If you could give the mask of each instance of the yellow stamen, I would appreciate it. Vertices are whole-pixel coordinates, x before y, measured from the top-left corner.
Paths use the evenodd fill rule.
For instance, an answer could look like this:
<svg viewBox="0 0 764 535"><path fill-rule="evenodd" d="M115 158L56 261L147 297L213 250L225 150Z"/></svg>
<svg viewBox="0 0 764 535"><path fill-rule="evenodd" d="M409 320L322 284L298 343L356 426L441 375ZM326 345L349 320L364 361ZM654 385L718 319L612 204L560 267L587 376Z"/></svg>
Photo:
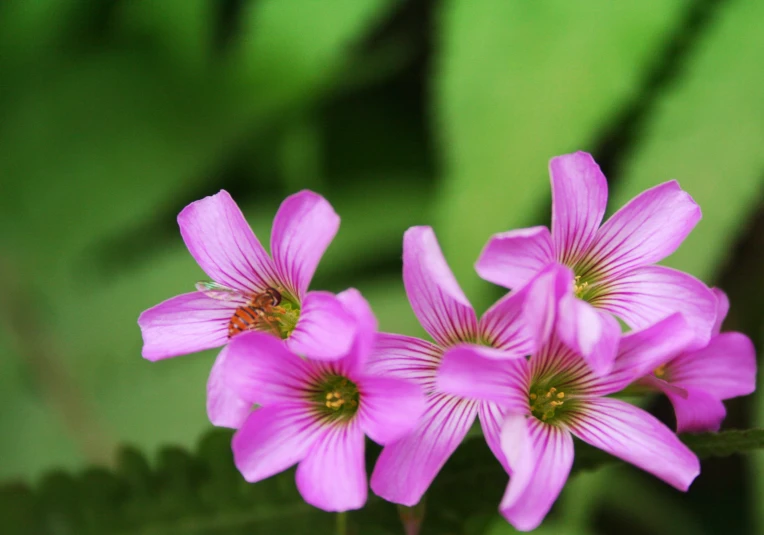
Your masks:
<svg viewBox="0 0 764 535"><path fill-rule="evenodd" d="M532 413L543 422L555 416L555 411L564 405L565 392L558 392L556 387L551 387L545 392L542 390L531 393L529 393L530 407Z"/></svg>
<svg viewBox="0 0 764 535"><path fill-rule="evenodd" d="M666 372L666 366L667 365L663 364L659 366L654 370L654 375L659 378L661 378L665 376Z"/></svg>
<svg viewBox="0 0 764 535"><path fill-rule="evenodd" d="M581 276L575 276L573 285L573 289L574 293L577 297L581 297L588 287L590 283L586 282L581 282Z"/></svg>

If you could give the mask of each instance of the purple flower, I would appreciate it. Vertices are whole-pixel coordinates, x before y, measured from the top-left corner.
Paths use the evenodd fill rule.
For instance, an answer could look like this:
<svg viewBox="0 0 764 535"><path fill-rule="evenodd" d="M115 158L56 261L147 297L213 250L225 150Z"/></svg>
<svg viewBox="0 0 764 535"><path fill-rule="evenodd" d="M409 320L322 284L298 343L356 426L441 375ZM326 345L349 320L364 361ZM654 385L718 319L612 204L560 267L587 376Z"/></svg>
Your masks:
<svg viewBox="0 0 764 535"><path fill-rule="evenodd" d="M678 489L685 490L699 473L699 461L672 431L648 413L623 401L606 396L619 391L651 369L662 364L691 341L694 333L680 314L674 314L644 330L631 332L620 338L613 368L607 376L596 376L584 360L561 341L558 334L563 296L571 291L574 280L573 272L562 266L549 266L531 285L526 305L536 313L538 338L548 340L529 358L497 358L497 354L474 346L464 345L451 349L444 355L437 379L438 387L443 391L485 403L492 402L507 412L501 430L501 443L511 478L499 510L513 526L521 530L531 530L540 524L559 494L569 474L573 460L573 436L652 473Z"/></svg>
<svg viewBox="0 0 764 535"><path fill-rule="evenodd" d="M535 344L521 318L524 292L508 294L491 307L478 322L474 311L447 265L432 229L428 227L412 227L405 233L403 248L403 280L413 310L423 327L434 339L435 343L411 337L392 334L380 334L372 360L374 370L417 381L427 394L427 405L423 416L411 434L384 448L378 460L371 478L371 487L375 493L390 501L410 506L418 502L446 461L464 438L478 415L487 443L499 460L504 462L499 439L502 412L496 403L476 401L442 392L435 383L435 376L443 354L447 348L459 343L482 344L482 351L499 353L509 356L526 356L534 350Z"/></svg>
<svg viewBox="0 0 764 535"><path fill-rule="evenodd" d="M228 385L241 398L260 407L251 412L233 438L234 462L247 481L255 482L269 477L299 463L296 474L297 487L306 502L328 511L343 511L362 507L368 497L364 456L365 434L382 445L395 440L410 431L423 411L424 399L419 385L371 371L367 363L376 333L376 321L367 303L356 290L349 290L337 296L357 320L357 335L349 353L335 361L320 361L300 358L273 337L260 333L248 333L233 339L229 345L223 373Z"/></svg>
<svg viewBox="0 0 764 535"><path fill-rule="evenodd" d="M274 219L271 238L271 258L250 228L239 208L227 192L222 190L217 194L192 203L182 210L178 217L181 234L190 253L213 282L197 284L197 291L177 296L143 312L138 320L144 340L143 357L153 361L226 345L232 337L249 330L262 330L283 339L289 350L315 358L334 359L348 352L353 336L353 321L334 295L327 292L307 292L309 283L324 252L338 230L339 218L325 198L309 191L302 191L285 199ZM208 415L214 425L237 427L249 412L250 406L227 391L219 373L227 354L224 348L212 369L208 384Z"/></svg>
<svg viewBox="0 0 764 535"><path fill-rule="evenodd" d="M716 313L713 295L703 283L687 274L665 267L652 265L674 252L701 218L700 208L675 180L651 188L633 199L600 227L607 203L607 181L590 154L579 152L553 158L550 165L553 204L551 233L547 227L536 227L497 234L487 244L476 265L477 272L486 280L513 289L520 288L549 264L559 262L573 269L575 278L572 284L574 293L561 304L563 311L559 326L562 339L584 356L597 374L607 373L612 366L621 331L616 316L633 329L644 328L680 310L695 330L698 348L708 343Z"/></svg>
<svg viewBox="0 0 764 535"><path fill-rule="evenodd" d="M677 432L693 432L718 431L726 414L723 400L752 393L756 386L756 360L755 349L750 339L742 333L734 332L720 333L721 325L727 314L729 307L727 296L720 289L713 289L718 305L718 313L711 340L707 346L698 350L683 352L654 370L652 374L641 380L640 384L665 393L674 406L677 423Z"/></svg>

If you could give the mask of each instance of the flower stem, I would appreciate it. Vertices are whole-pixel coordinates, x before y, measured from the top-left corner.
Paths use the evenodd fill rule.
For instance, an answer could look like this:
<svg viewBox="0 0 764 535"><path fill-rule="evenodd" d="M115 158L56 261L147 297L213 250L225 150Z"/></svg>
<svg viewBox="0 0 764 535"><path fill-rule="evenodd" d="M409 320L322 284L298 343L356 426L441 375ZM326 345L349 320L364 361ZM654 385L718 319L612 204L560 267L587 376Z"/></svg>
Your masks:
<svg viewBox="0 0 764 535"><path fill-rule="evenodd" d="M336 535L347 535L347 512L340 512L342 513L337 513L336 518Z"/></svg>

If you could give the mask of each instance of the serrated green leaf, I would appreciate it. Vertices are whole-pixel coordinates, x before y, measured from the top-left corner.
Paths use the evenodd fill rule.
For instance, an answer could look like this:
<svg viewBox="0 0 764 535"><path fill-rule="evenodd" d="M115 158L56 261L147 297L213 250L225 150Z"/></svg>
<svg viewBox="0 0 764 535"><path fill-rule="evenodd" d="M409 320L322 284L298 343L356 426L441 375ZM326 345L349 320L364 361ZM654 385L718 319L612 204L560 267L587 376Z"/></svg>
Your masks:
<svg viewBox="0 0 764 535"><path fill-rule="evenodd" d="M234 467L230 446L232 431L215 429L204 436L194 455L180 448L163 448L153 468L137 450L127 447L121 451L114 471L94 467L74 476L61 472L47 474L34 490L18 484L0 487L0 510L3 514L3 535L28 535L32 533L52 533L66 535L201 535L242 535L254 533L262 535L302 534L333 535L337 516L307 505L298 494L294 481L294 470L290 470L256 484L247 484ZM371 533L377 535L399 534L400 530L394 506L371 496L366 509L348 514L348 534Z"/></svg>
<svg viewBox="0 0 764 535"><path fill-rule="evenodd" d="M679 250L667 261L668 265L687 271L707 281L718 275L734 246L736 236L745 229L748 218L761 199L764 168L764 98L764 71L760 68L764 61L764 35L758 22L764 18L764 3L754 0L734 0L720 5L683 70L683 74L657 101L639 142L630 156L611 202L611 208L617 208L643 190L665 180L678 179L682 187L691 194L703 209L703 219Z"/></svg>
<svg viewBox="0 0 764 535"><path fill-rule="evenodd" d="M545 204L550 195L546 164L553 155L589 148L606 119L635 95L665 35L673 29L688 3L683 0L634 2L591 1L587 2L508 2L504 0L449 0L444 3L439 22L439 54L435 92L435 124L441 138L445 169L444 194L441 200L437 231L448 260L468 294L479 286L472 267L488 237L493 233L533 224L544 211L542 222L548 221Z"/></svg>
<svg viewBox="0 0 764 535"><path fill-rule="evenodd" d="M717 433L689 434L681 435L681 440L701 458L722 457L740 453L745 453L757 450L764 449L764 429L746 429L744 430L728 430Z"/></svg>

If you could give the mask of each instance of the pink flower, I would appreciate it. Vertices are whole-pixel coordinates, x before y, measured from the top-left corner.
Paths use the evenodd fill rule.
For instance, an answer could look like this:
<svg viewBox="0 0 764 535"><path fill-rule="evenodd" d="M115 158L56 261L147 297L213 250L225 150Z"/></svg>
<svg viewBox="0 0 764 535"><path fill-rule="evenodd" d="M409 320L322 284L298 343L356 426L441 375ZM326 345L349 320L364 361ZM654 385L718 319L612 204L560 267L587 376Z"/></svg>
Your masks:
<svg viewBox="0 0 764 535"><path fill-rule="evenodd" d="M669 398L675 409L677 424L677 432L693 432L718 431L726 414L723 400L752 393L756 386L756 360L755 349L750 339L742 333L734 332L720 333L721 325L727 314L729 307L727 296L720 289L713 289L718 305L718 313L711 340L707 346L698 350L683 352L654 370L652 374L641 380L640 384L665 393Z"/></svg>
<svg viewBox="0 0 764 535"><path fill-rule="evenodd" d="M234 463L248 482L260 481L299 463L296 474L297 488L307 503L328 511L343 511L362 507L368 497L364 456L365 434L382 445L395 440L412 429L424 408L423 394L417 384L370 371L367 361L376 333L376 321L367 303L356 290L349 290L337 296L357 320L357 337L348 354L335 361L320 361L300 358L273 337L260 333L248 333L231 340L223 370L225 381L241 398L260 407L251 412L233 438Z"/></svg>
<svg viewBox="0 0 764 535"><path fill-rule="evenodd" d="M502 412L496 403L475 401L441 391L435 384L435 376L444 351L449 347L462 343L482 344L482 351L525 357L535 349L534 343L521 319L524 292L514 293L501 299L487 311L479 321L445 261L432 229L428 227L412 227L405 233L403 248L403 277L406 290L415 314L435 343L412 337L381 333L373 357L373 369L418 382L427 394L427 405L423 416L411 434L384 448L378 460L371 478L371 487L375 493L390 501L410 506L418 502L446 461L459 445L478 415L488 444L500 461L504 461L499 438Z"/></svg>
<svg viewBox="0 0 764 535"><path fill-rule="evenodd" d="M612 366L621 329L615 317L621 318L632 330L644 328L680 310L695 330L698 348L708 343L716 313L713 295L703 283L687 274L665 267L652 265L674 252L701 218L700 208L676 181L670 181L649 189L633 199L600 227L607 203L607 181L590 154L578 152L553 158L550 165L553 204L551 233L547 227L536 227L497 234L487 244L476 265L477 272L486 280L513 289L520 288L549 264L559 262L574 270L573 295L564 300L560 328L561 338L582 354L598 374L608 373Z"/></svg>
<svg viewBox="0 0 764 535"><path fill-rule="evenodd" d="M144 339L143 358L153 361L222 346L239 333L252 329L263 330L283 339L289 350L316 358L332 359L347 353L353 338L353 321L334 295L327 292L307 292L309 283L324 252L338 230L339 218L325 198L309 191L302 191L285 199L274 219L271 238L271 258L250 228L237 205L225 190L217 194L192 203L182 210L178 217L181 234L190 253L213 282L197 284L198 291L177 296L143 312L138 320ZM227 353L224 348L212 369L208 384L208 415L214 425L237 427L249 412L250 406L227 391L219 374Z"/></svg>
<svg viewBox="0 0 764 535"><path fill-rule="evenodd" d="M497 358L497 353L467 345L456 347L446 353L438 373L437 384L442 391L485 403L490 402L502 407L506 414L501 430L501 445L509 467L510 481L499 510L513 526L520 530L532 530L540 524L559 494L569 474L573 460L573 436L652 473L678 489L685 490L699 473L699 461L672 431L648 413L623 401L606 396L619 391L649 370L663 363L692 340L693 332L680 314L674 314L644 330L630 332L619 339L615 361L610 374L602 377L596 376L580 356L565 345L558 336L562 311L562 297L571 291L574 279L572 272L563 266L550 266L533 282L527 297L527 307L537 313L535 323L539 338L548 340L529 358Z"/></svg>

